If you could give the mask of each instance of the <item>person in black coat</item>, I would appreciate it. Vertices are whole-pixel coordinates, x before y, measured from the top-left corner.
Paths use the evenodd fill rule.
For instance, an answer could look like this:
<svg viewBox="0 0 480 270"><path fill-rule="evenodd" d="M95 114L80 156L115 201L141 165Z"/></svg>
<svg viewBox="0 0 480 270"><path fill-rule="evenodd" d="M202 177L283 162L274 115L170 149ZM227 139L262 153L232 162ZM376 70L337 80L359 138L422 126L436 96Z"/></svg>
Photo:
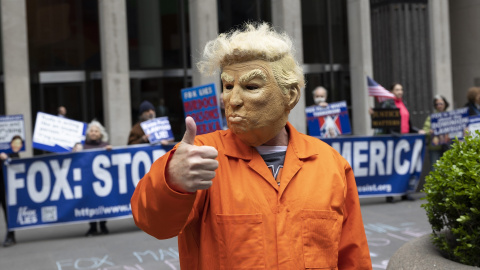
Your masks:
<svg viewBox="0 0 480 270"><path fill-rule="evenodd" d="M469 116L480 115L480 87L471 87L467 92L467 98L468 102L464 106L469 108L468 109Z"/></svg>
<svg viewBox="0 0 480 270"><path fill-rule="evenodd" d="M3 245L4 247L8 247L16 244L15 233L14 231L9 231L8 228L7 210L6 197L6 192L4 183L3 172L3 166L6 161L11 158L18 158L19 156L18 152L22 149L23 145L23 140L18 134L11 139L10 145L12 153L7 154L3 152L0 153L0 203L4 212L5 221L7 230L7 233Z"/></svg>

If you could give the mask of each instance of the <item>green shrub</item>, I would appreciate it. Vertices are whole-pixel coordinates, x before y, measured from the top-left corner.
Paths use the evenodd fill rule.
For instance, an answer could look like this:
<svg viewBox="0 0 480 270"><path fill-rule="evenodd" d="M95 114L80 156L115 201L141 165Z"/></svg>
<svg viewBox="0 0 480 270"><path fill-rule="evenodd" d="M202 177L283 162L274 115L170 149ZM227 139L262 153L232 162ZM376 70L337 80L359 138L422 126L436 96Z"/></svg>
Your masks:
<svg viewBox="0 0 480 270"><path fill-rule="evenodd" d="M433 231L432 236L433 242L447 258L467 265L480 266L480 138L478 130L476 137L465 137L465 141L461 142L455 139L451 147L434 166L435 170L428 174L423 190L426 194L427 203L422 205L426 212Z"/></svg>

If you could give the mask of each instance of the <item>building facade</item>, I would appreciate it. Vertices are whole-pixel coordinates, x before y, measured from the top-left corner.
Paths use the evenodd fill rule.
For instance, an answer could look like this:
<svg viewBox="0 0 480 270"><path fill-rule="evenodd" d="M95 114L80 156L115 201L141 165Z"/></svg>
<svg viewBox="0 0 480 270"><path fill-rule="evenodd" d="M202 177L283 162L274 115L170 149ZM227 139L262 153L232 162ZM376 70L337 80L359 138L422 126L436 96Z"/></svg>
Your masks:
<svg viewBox="0 0 480 270"><path fill-rule="evenodd" d="M220 92L220 81L218 77L201 77L194 66L205 44L220 33L237 27L246 21L267 21L277 29L286 32L294 39L297 56L304 68L307 85L302 91L303 97L290 115L290 121L299 130L306 133L305 107L313 104L311 91L320 84L329 90L329 102L347 100L354 135L372 135L368 108L374 106L374 99L368 96L366 76L370 76L387 88L394 80L403 83L405 90L405 98L416 126L421 126L426 116L432 112L431 98L436 94L443 94L457 109L466 102L465 94L469 86L480 85L480 51L478 47L480 19L475 15L480 9L480 2L473 0L216 0L1 0L1 57L0 114L24 114L27 146L31 146L32 133L37 112L55 114L58 106L66 106L68 118L86 122L97 119L107 127L113 145L126 145L130 128L138 119L138 106L144 100L149 100L157 109L157 115L168 116L176 139L182 139L184 127L184 116L180 93L182 88L214 83ZM31 147L27 147L26 157L33 154Z"/></svg>

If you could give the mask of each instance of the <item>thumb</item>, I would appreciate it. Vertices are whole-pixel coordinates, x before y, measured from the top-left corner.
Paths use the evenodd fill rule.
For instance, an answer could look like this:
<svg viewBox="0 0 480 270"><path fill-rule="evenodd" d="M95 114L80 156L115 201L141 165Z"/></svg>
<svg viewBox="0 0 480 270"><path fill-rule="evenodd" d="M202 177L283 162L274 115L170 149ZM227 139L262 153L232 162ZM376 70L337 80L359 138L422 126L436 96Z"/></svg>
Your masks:
<svg viewBox="0 0 480 270"><path fill-rule="evenodd" d="M193 145L196 134L196 124L193 118L189 116L187 116L185 120L186 127L186 131L182 140L182 142Z"/></svg>

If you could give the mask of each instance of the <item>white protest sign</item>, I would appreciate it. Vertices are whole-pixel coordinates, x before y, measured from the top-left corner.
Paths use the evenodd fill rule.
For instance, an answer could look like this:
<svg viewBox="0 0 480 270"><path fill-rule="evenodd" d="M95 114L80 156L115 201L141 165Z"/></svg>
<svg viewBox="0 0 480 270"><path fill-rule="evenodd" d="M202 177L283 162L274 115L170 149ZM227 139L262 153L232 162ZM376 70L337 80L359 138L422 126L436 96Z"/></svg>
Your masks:
<svg viewBox="0 0 480 270"><path fill-rule="evenodd" d="M75 144L76 143L85 141L86 123L69 119L39 112L37 114L33 136L33 148L40 149L52 152L70 152Z"/></svg>

